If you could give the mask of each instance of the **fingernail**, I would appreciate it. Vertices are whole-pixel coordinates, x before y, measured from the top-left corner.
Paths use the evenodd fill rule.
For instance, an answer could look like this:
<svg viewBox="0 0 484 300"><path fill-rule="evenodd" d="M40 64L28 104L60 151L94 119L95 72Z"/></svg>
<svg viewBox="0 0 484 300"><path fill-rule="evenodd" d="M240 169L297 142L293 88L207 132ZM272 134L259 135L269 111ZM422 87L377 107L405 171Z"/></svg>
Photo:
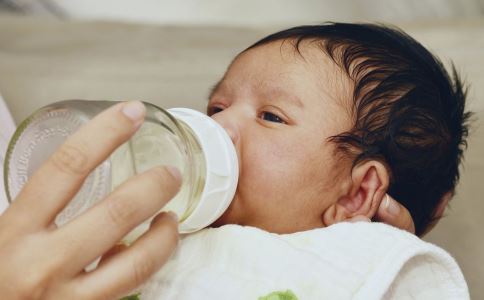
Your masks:
<svg viewBox="0 0 484 300"><path fill-rule="evenodd" d="M178 222L179 218L178 220L178 216L175 212L171 211L169 211L168 210L167 215L170 217L176 222Z"/></svg>
<svg viewBox="0 0 484 300"><path fill-rule="evenodd" d="M182 176L180 172L176 167L172 166L166 166L167 171L176 179L179 181L183 180L182 179Z"/></svg>
<svg viewBox="0 0 484 300"><path fill-rule="evenodd" d="M138 124L140 120L142 120L145 114L146 109L143 103L139 101L130 101L126 103L125 103L122 109L122 113L130 119L136 124Z"/></svg>
<svg viewBox="0 0 484 300"><path fill-rule="evenodd" d="M368 217L361 215L357 215L359 216L356 216L349 220L350 223L365 222L371 222L371 221Z"/></svg>
<svg viewBox="0 0 484 300"><path fill-rule="evenodd" d="M385 208L387 212L391 215L396 216L398 215L400 211L400 207L395 201L391 201L389 196L387 195L386 194L385 204Z"/></svg>

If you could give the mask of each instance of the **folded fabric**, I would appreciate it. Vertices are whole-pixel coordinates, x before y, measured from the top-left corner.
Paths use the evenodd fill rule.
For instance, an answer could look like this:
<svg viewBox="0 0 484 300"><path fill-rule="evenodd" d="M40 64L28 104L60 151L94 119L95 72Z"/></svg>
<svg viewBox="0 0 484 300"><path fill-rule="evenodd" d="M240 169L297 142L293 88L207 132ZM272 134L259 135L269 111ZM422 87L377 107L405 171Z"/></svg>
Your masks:
<svg viewBox="0 0 484 300"><path fill-rule="evenodd" d="M15 130L15 124L11 115L1 95L0 96L0 169L3 170L3 165L8 144L10 138L13 134ZM0 214L5 210L8 205L7 197L6 196L4 186L4 177L3 171L0 171Z"/></svg>
<svg viewBox="0 0 484 300"><path fill-rule="evenodd" d="M165 299L370 299L469 299L469 294L465 280L456 262L447 252L408 233L380 223L341 223L329 227L291 234L279 235L266 232L257 228L228 225L218 228L209 228L182 238L175 253L165 266L140 289L142 300Z"/></svg>

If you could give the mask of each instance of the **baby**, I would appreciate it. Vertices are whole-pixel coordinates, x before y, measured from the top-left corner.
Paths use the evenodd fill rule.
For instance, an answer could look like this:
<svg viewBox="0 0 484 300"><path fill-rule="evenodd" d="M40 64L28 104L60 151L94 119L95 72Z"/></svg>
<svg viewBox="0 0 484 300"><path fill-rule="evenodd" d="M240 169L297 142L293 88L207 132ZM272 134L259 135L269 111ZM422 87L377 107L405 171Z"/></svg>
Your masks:
<svg viewBox="0 0 484 300"><path fill-rule="evenodd" d="M454 261L441 250L402 232L379 224L339 225L322 230L313 230L345 221L359 215L372 219L387 193L399 200L411 213L418 235L424 232L432 221L436 211L446 205L446 196L453 192L459 177L458 169L466 142L469 113L464 111L465 91L454 69L451 78L437 59L415 40L399 30L378 25L330 23L325 25L296 27L276 33L262 39L239 54L210 94L207 113L224 127L230 135L238 153L240 168L240 179L234 200L226 213L212 225L238 224L251 227L227 226L207 230L184 239L175 258L164 267L158 280L165 294L162 298L187 298L189 287L204 287L204 291L223 290L232 285L227 278L235 277L236 286L258 290L253 294L232 294L234 299L257 295L262 296L258 283L270 286L266 291L289 288L291 297L304 295L311 298L338 297L400 297L411 284L394 285L402 272L413 278L417 275L422 284L428 283L427 278L445 277L458 279L442 284L459 292L451 297L466 297L466 287L460 272L454 274L448 268L459 271ZM410 248L434 253L406 271L404 267L420 251L401 257ZM339 290L334 278L346 272L346 289ZM434 282L436 289L426 296L444 297L446 292ZM381 292L369 283L372 278L380 278ZM201 298L222 297L225 293L198 294ZM381 270L385 276L375 271L380 261L388 261ZM420 271L431 259L442 262ZM319 265L320 272L296 267L307 264L308 268ZM197 254L191 263L187 262L191 247ZM353 283L352 271L364 276ZM386 255L396 244L397 256ZM303 285L309 286L313 294L304 293ZM303 253L285 250L288 245ZM272 284L279 277L284 284ZM376 294L364 294L365 290L374 290ZM372 266L361 267L361 260ZM439 274L425 273L430 268ZM340 265L346 263L352 268L346 269ZM211 287L206 278L213 278ZM279 270L273 275L269 274L275 268ZM305 279L296 285L298 278Z"/></svg>
<svg viewBox="0 0 484 300"><path fill-rule="evenodd" d="M441 200L446 193L452 193L459 177L458 168L466 142L468 113L464 112L465 92L454 68L452 80L437 59L415 40L399 30L376 25L344 24L328 24L319 26L304 26L278 32L259 41L238 55L229 67L221 81L216 84L210 95L207 113L224 126L231 136L238 152L241 169L240 180L233 204L216 225L232 223L253 226L277 233L288 233L327 226L361 214L372 219L386 192L398 200L410 211L414 221L417 235L421 234L432 220Z"/></svg>

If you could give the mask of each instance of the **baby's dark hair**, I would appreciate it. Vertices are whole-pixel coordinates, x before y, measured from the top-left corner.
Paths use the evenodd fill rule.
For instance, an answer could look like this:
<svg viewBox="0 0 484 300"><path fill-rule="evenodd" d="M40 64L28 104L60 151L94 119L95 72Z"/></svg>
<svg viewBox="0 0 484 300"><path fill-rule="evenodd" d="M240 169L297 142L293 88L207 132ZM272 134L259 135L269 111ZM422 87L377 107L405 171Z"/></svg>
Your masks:
<svg viewBox="0 0 484 300"><path fill-rule="evenodd" d="M434 213L444 194L448 192L453 193L459 178L459 168L466 142L470 112L464 112L466 91L452 64L452 79L440 61L419 43L401 30L380 25L370 24L326 23L322 25L296 27L272 34L255 43L246 50L275 41L281 40L292 42L301 56L300 45L302 41L316 43L349 77L354 86L351 112L354 124L351 130L328 138L336 144L339 151L353 158L353 166L365 160L375 159L383 162L390 171L390 184L388 193L406 207L410 212L414 221L417 235L421 235L434 219Z"/></svg>

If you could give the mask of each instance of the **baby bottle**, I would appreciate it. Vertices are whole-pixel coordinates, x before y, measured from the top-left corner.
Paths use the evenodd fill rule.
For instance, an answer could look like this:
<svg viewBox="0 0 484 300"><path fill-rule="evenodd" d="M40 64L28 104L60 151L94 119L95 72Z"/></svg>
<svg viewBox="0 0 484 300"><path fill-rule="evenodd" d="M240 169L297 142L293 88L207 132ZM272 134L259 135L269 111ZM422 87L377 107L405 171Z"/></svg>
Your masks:
<svg viewBox="0 0 484 300"><path fill-rule="evenodd" d="M216 220L228 207L234 195L238 179L238 161L234 146L225 130L211 118L197 111L185 108L177 108L165 110L149 103L144 103L146 107L146 116L143 124L132 138L122 145L87 177L82 187L69 204L57 215L55 222L57 226L61 226L102 199L120 184L130 177L156 166L169 165L177 167L182 174L183 182L178 194L161 210L174 212L178 215L180 233L194 232L207 226ZM8 200L12 202L34 172L64 141L82 125L99 113L117 102L103 101L68 100L56 103L41 108L21 123L9 144L4 165L5 183ZM133 240L149 227L149 219L130 233L124 240L128 241Z"/></svg>

